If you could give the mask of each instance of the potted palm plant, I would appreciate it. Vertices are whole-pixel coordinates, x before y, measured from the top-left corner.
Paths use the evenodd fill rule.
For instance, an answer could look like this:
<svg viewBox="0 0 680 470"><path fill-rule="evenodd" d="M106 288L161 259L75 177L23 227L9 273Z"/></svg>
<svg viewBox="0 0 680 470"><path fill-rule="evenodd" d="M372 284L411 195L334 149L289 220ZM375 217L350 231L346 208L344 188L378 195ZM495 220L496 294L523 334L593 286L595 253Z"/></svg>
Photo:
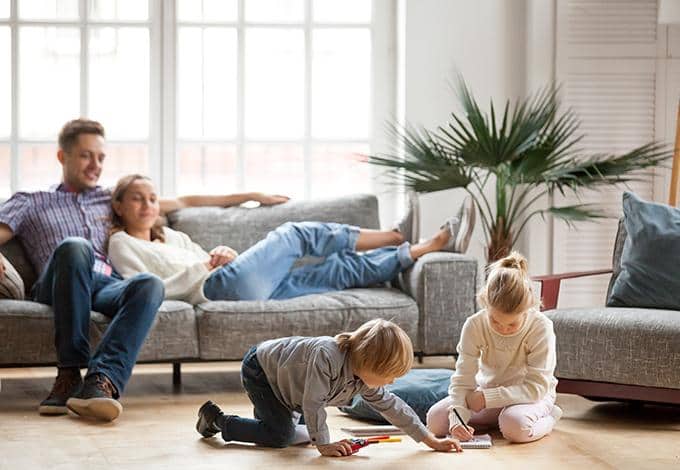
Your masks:
<svg viewBox="0 0 680 470"><path fill-rule="evenodd" d="M369 163L387 168L387 175L392 181L418 192L424 193L463 187L473 198L478 209L486 240L487 261L492 262L508 254L531 219L549 214L570 224L605 216L595 205L583 204L557 206L547 201L554 200L543 196L557 194L579 194L586 189L598 189L647 177L644 171L658 165L672 154L666 145L651 142L623 154L585 154L576 147L583 136L578 133L579 121L571 109L561 110L557 88L548 87L511 106L509 99L505 104L502 114L498 117L492 101L488 112L482 111L463 79L459 77L456 88L463 113L452 112L450 121L432 131L408 125L390 125L396 144L392 153L368 156ZM487 184L496 190L488 191Z"/></svg>

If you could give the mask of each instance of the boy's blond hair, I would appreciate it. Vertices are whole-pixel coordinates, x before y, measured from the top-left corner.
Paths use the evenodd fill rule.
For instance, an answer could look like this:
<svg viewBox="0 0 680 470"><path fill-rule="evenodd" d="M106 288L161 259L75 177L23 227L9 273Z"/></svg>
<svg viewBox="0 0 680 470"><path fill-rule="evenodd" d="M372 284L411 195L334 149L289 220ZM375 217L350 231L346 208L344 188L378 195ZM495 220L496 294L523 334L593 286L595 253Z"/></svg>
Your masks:
<svg viewBox="0 0 680 470"><path fill-rule="evenodd" d="M354 371L364 371L385 377L400 377L407 373L411 368L413 361L413 349L411 341L407 334L397 325L389 321L381 319L374 319L365 323L353 332L343 332L334 337L341 351L346 351L349 355L350 365Z"/></svg>
<svg viewBox="0 0 680 470"><path fill-rule="evenodd" d="M485 308L492 308L506 314L517 314L539 306L540 302L534 293L528 273L528 262L520 253L513 251L510 255L495 262L488 267L488 275L486 284L477 295L478 303Z"/></svg>

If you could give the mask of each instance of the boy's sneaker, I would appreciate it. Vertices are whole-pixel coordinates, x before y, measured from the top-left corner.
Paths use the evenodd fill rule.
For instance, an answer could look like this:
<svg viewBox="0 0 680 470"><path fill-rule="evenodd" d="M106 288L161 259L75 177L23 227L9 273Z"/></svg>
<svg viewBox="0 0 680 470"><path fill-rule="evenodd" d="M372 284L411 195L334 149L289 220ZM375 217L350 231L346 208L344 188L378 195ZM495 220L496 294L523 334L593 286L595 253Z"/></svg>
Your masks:
<svg viewBox="0 0 680 470"><path fill-rule="evenodd" d="M453 247L453 251L459 253L464 253L467 251L475 224L476 218L476 210L474 202L471 196L467 196L460 207L458 215L459 225L455 238Z"/></svg>
<svg viewBox="0 0 680 470"><path fill-rule="evenodd" d="M123 408L116 398L118 394L115 387L105 375L97 373L87 376L84 382L82 389L74 396L68 399L66 404L69 410L80 416L107 421L114 421L122 412Z"/></svg>
<svg viewBox="0 0 680 470"><path fill-rule="evenodd" d="M38 410L41 415L62 415L67 414L67 400L77 393L83 384L79 368L59 368L58 373L50 393L40 404Z"/></svg>
<svg viewBox="0 0 680 470"><path fill-rule="evenodd" d="M417 193L413 192L409 192L407 195L407 209L405 214L401 220L397 222L393 230L399 232L403 236L404 240L412 244L418 243L420 238L419 232L420 222L420 213L418 197Z"/></svg>
<svg viewBox="0 0 680 470"><path fill-rule="evenodd" d="M196 430L205 438L209 438L222 431L221 427L217 423L218 417L221 421L226 418L226 417L219 407L211 401L206 401L200 408L198 412L198 420L196 426Z"/></svg>

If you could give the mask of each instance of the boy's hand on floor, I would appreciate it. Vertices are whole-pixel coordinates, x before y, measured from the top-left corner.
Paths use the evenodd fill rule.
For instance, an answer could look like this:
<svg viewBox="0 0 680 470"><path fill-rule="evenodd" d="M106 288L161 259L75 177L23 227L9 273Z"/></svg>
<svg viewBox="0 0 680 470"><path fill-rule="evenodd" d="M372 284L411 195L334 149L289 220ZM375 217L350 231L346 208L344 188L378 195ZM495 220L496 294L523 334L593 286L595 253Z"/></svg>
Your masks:
<svg viewBox="0 0 680 470"><path fill-rule="evenodd" d="M478 412L486 408L486 404L485 399L483 392L479 391L474 391L467 394L466 398L466 402L469 409L475 412Z"/></svg>
<svg viewBox="0 0 680 470"><path fill-rule="evenodd" d="M352 451L350 443L346 440L340 441L323 445L317 445L317 448L320 453L325 456L338 457L351 455Z"/></svg>
<svg viewBox="0 0 680 470"><path fill-rule="evenodd" d="M461 441L468 441L473 438L474 430L471 426L467 425L467 428L471 431L468 431L465 427L460 424L456 424L451 428L450 432L451 436Z"/></svg>
<svg viewBox="0 0 680 470"><path fill-rule="evenodd" d="M462 448L458 440L453 438L438 438L432 435L430 435L422 441L431 448L436 451L443 452L449 452L453 450L457 452L462 452Z"/></svg>

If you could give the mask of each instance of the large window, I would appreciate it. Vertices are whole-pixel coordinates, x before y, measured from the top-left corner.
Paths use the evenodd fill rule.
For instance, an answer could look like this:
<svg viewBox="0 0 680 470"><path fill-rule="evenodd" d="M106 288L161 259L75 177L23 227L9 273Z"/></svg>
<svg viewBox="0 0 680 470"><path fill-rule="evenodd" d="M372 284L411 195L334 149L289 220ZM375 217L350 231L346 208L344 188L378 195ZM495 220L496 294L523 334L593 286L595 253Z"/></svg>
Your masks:
<svg viewBox="0 0 680 470"><path fill-rule="evenodd" d="M101 121L107 130L108 155L101 183L108 186L124 173L139 172L151 175L166 193L218 193L258 190L306 198L372 190L370 167L360 161L360 155L374 150L374 134L384 131L378 124L392 115L394 88L391 70L391 1L381 0L0 0L0 168L0 199L15 191L44 188L60 179L60 167L56 159L56 134L65 121L81 115Z"/></svg>
<svg viewBox="0 0 680 470"><path fill-rule="evenodd" d="M80 116L90 116L105 123L109 143L107 167L102 178L102 184L112 184L120 175L133 171L149 172L150 75L150 27L148 3L140 0L0 0L0 163L4 169L0 181L1 198L14 191L42 189L60 180L61 175L56 156L56 139L58 131L67 120Z"/></svg>

